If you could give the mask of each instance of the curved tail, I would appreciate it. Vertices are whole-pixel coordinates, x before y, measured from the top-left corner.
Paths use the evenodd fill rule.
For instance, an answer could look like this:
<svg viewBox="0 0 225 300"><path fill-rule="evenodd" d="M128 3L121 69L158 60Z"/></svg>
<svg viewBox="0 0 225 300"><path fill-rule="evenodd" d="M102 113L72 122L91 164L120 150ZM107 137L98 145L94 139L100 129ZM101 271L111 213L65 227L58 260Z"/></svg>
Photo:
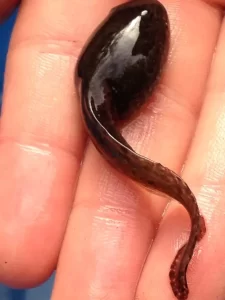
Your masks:
<svg viewBox="0 0 225 300"><path fill-rule="evenodd" d="M205 225L204 220L201 216L199 210L195 197L186 183L175 173L161 164L148 159L136 153L116 129L111 116L108 110L104 110L100 116L95 111L95 106L89 101L83 101L83 107L86 125L96 147L110 164L133 180L137 182L154 193L161 193L176 200L186 208L190 216L192 225L189 240L178 252L171 266L170 275L170 280L173 291L178 300L183 300L188 298L188 288L186 278L186 271L194 250L196 243L204 236L205 230Z"/></svg>

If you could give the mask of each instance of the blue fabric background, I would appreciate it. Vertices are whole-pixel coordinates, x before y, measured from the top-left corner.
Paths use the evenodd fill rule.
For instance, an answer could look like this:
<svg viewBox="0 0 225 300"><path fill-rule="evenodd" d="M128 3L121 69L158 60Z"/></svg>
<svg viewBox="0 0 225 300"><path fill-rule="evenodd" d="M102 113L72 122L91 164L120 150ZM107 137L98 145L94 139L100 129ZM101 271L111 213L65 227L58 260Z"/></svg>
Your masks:
<svg viewBox="0 0 225 300"><path fill-rule="evenodd" d="M51 291L54 278L53 279L53 275L46 283L37 288L25 290L17 290L8 288L5 286L0 284L0 300L49 300L50 298ZM1 106L2 95L4 75L5 63L8 47L10 37L16 16L16 11L6 22L0 25L0 108Z"/></svg>

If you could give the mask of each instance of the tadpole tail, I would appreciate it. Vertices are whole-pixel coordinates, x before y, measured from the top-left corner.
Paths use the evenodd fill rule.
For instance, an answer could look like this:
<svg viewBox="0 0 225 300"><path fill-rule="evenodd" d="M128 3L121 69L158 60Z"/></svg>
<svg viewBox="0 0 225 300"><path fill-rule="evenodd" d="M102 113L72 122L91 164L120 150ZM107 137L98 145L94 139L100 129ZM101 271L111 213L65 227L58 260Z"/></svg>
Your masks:
<svg viewBox="0 0 225 300"><path fill-rule="evenodd" d="M194 195L186 183L175 173L161 164L148 159L136 153L117 130L107 109L100 116L96 113L91 101L82 101L85 119L84 120L93 142L98 150L113 167L119 170L133 180L137 182L154 193L159 193L176 200L185 207L188 212L191 219L191 231L188 241L178 252L171 266L169 275L171 285L173 292L177 299L182 300L187 299L189 291L187 286L186 273L188 265L192 257L196 243L205 235L205 223L203 218L200 214L196 199Z"/></svg>

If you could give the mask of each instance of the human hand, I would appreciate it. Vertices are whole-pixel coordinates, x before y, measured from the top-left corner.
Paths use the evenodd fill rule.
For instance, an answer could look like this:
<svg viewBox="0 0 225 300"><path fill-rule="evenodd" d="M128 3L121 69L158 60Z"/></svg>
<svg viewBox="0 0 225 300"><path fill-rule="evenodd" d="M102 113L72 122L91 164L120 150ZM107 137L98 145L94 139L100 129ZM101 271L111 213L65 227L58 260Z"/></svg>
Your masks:
<svg viewBox="0 0 225 300"><path fill-rule="evenodd" d="M102 1L74 2L37 0L39 1L22 1L8 56L4 92L4 103L1 121L0 163L1 167L0 182L0 238L2 242L0 246L0 281L17 287L32 286L41 282L49 276L55 267L60 253L52 299L117 299L128 300L133 299L137 288L136 299L174 299L169 282L168 275L171 263L178 249L186 240L189 234L190 224L188 215L176 202L172 202L161 217L167 203L165 199L143 192L120 176L105 163L90 142L83 157L86 137L80 115L79 99L75 99L74 70L77 58L84 43L94 28L104 17L112 6L119 5L121 1ZM168 10L171 26L171 44L169 58L161 81L148 108L124 129L124 134L137 152L162 163L179 173L185 161L182 175L196 195L201 210L207 222L207 234L197 247L188 272L190 299L224 299L223 285L225 268L222 263L225 243L221 237L225 224L224 219L223 188L225 147L223 91L223 40L222 11L214 6L219 2L183 1L162 2ZM82 157L84 162L79 173L79 168ZM148 254L152 239L155 240ZM214 49L217 44L217 49L213 60ZM160 228L156 230L161 220Z"/></svg>

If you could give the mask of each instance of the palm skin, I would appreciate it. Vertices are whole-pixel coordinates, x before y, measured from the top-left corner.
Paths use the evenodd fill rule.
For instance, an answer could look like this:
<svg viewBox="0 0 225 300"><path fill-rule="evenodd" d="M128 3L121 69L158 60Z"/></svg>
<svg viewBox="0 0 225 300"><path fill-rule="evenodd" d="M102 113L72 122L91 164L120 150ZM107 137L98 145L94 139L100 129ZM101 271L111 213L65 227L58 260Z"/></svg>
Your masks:
<svg viewBox="0 0 225 300"><path fill-rule="evenodd" d="M144 191L113 170L101 157L89 141L86 145L87 138L80 115L79 100L75 98L74 79L74 68L81 49L95 26L105 17L111 7L118 5L122 1L65 1L25 0L21 3L9 50L5 75L4 100L1 122L0 165L0 240L5 242L0 243L0 281L15 287L31 287L43 282L57 266L56 279L51 300L88 299L127 300L174 299L169 283L168 274L171 263L177 251L189 236L190 222L186 211L174 201L168 204L167 200ZM224 287L225 267L223 263L225 247L223 236L225 224L224 215L225 141L224 69L225 33L222 14L225 1L169 0L163 2L168 11L171 27L171 41L169 57L161 80L147 108L136 118L124 127L123 134L137 152L163 164L181 174L196 195L201 211L206 219L207 234L197 247L187 274L190 291L190 299L224 299ZM0 13L5 16L4 3Z"/></svg>

